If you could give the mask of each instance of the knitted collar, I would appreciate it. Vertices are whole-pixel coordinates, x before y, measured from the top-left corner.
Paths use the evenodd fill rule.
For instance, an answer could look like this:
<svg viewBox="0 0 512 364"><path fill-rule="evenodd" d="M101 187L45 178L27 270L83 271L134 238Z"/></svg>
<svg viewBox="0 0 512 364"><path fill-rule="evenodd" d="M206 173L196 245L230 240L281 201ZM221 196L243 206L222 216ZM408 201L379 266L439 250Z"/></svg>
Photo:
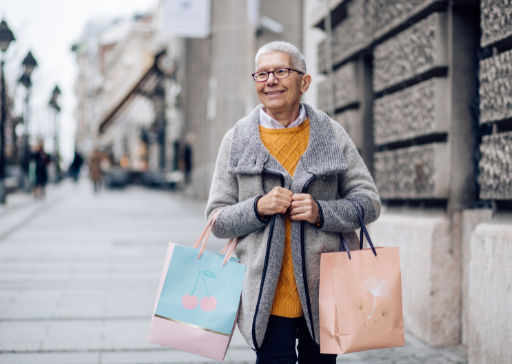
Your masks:
<svg viewBox="0 0 512 364"><path fill-rule="evenodd" d="M241 120L235 125L234 130L229 162L228 173L233 174L260 174L264 170L278 172L282 174L287 174L284 168L270 154L261 141L259 130L259 110L262 105L258 105L247 117ZM301 158L298 166L295 173L302 169L314 175L324 175L337 174L348 170L348 166L335 138L335 134L330 120L326 114L303 103L310 121L310 130L308 148ZM302 163L305 168L298 168Z"/></svg>

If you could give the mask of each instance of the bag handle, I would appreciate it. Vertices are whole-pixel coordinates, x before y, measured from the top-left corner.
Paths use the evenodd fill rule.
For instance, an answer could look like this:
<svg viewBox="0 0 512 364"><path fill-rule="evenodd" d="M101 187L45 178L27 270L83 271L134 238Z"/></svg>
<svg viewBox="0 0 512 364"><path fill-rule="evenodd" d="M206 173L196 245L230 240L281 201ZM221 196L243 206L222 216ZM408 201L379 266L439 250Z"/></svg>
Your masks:
<svg viewBox="0 0 512 364"><path fill-rule="evenodd" d="M349 250L348 245L345 240L342 233L340 233L340 251L346 251L348 254L349 259L351 259L350 248ZM361 230L360 228L360 248L362 251L363 247L364 237L362 228ZM364 222L364 210L361 206L362 214L362 218Z"/></svg>
<svg viewBox="0 0 512 364"><path fill-rule="evenodd" d="M374 246L372 242L363 219L359 210L354 202L350 200L348 200L353 206L356 211L360 223L361 229L361 244L362 242L362 234L364 233L371 248L375 256L377 256L377 254ZM361 209L364 214L364 210L361 206Z"/></svg>
<svg viewBox="0 0 512 364"><path fill-rule="evenodd" d="M220 212L219 208L212 216L208 222L207 225L199 238L193 246L194 249L197 249L202 241L203 241L197 259L199 259L202 255L206 247L206 244L208 239L214 223L217 217Z"/></svg>
<svg viewBox="0 0 512 364"><path fill-rule="evenodd" d="M363 234L366 236L370 246L375 256L377 256L377 254L373 244L369 236L369 234L364 223L364 210L360 205L362 212L362 217L359 211L354 202L348 200L353 206L356 211L361 226L360 235L360 249L363 250ZM346 251L350 260L351 258L350 250L342 234L340 234L340 251Z"/></svg>
<svg viewBox="0 0 512 364"><path fill-rule="evenodd" d="M364 243L363 231L364 230L360 229L360 248L362 251ZM365 214L364 209L359 205L361 207L362 213L362 219L364 223L364 218Z"/></svg>
<svg viewBox="0 0 512 364"><path fill-rule="evenodd" d="M236 246L238 242L238 237L230 240L230 241L234 241L233 242L230 247L226 254L223 263L223 265L224 267L231 258L234 253ZM229 245L229 242L228 243Z"/></svg>
<svg viewBox="0 0 512 364"><path fill-rule="evenodd" d="M223 266L227 264L228 260L229 261L233 254L235 249L238 242L238 237L230 240L228 242L225 247L224 247L220 253L221 255L224 254L225 254L225 258L223 262Z"/></svg>
<svg viewBox="0 0 512 364"><path fill-rule="evenodd" d="M221 210L222 209L218 209L212 216L208 222L200 237L193 246L193 248L197 249L203 240L197 259L201 257L206 247L207 241L217 217ZM222 250L220 254L225 254L225 258L223 262L223 266L227 264L227 263L233 254L237 244L239 238L234 238L230 240Z"/></svg>
<svg viewBox="0 0 512 364"><path fill-rule="evenodd" d="M232 243L234 239L229 240L228 242L221 251L220 254L222 255L226 253L229 249L230 244Z"/></svg>
<svg viewBox="0 0 512 364"><path fill-rule="evenodd" d="M349 250L348 245L345 240L341 232L340 237L340 251L346 251L348 254L349 259L351 260L351 259L350 248Z"/></svg>

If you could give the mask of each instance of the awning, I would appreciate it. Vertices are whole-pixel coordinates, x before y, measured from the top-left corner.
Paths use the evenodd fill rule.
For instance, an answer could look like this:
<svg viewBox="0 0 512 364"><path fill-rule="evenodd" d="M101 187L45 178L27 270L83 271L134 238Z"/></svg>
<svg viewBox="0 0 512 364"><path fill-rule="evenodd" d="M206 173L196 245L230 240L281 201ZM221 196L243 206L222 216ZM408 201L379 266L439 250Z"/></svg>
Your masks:
<svg viewBox="0 0 512 364"><path fill-rule="evenodd" d="M106 131L109 126L113 124L116 118L121 114L123 110L137 94L150 94L149 90L153 89L157 82L159 77L161 76L157 68L156 57L155 58L155 62L133 87L128 91L126 95L122 98L118 104L113 107L110 111L106 113L99 125L99 133L102 134Z"/></svg>

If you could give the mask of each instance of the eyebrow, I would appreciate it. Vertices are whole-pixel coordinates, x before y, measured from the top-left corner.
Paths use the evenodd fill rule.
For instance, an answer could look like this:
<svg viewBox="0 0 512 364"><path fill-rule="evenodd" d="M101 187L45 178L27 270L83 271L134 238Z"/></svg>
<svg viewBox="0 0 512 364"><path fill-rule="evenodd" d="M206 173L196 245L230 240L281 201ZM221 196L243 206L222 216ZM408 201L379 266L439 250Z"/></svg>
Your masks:
<svg viewBox="0 0 512 364"><path fill-rule="evenodd" d="M291 66L285 65L281 65L276 67L272 70L275 70L283 68L292 68ZM261 68L263 69L257 69L256 72L263 72L263 71L267 72L269 70L265 68Z"/></svg>

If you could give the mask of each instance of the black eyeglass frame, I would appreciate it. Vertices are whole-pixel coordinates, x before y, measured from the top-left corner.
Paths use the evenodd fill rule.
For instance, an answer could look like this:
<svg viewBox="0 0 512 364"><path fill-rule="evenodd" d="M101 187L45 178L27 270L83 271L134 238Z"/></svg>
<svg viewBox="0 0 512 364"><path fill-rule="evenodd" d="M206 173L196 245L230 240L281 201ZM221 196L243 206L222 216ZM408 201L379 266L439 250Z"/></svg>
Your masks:
<svg viewBox="0 0 512 364"><path fill-rule="evenodd" d="M289 72L287 76L279 78L277 77L276 76L274 72L285 69L289 71L294 71L302 75L306 74L302 72L295 69L289 68L279 68L272 71L262 71L253 73L252 76L255 82L266 82L271 74L273 74L274 78L279 79L283 79L288 77L291 73ZM256 75L259 73L263 73L261 72L265 72L268 74L266 79L260 81L256 80Z"/></svg>

